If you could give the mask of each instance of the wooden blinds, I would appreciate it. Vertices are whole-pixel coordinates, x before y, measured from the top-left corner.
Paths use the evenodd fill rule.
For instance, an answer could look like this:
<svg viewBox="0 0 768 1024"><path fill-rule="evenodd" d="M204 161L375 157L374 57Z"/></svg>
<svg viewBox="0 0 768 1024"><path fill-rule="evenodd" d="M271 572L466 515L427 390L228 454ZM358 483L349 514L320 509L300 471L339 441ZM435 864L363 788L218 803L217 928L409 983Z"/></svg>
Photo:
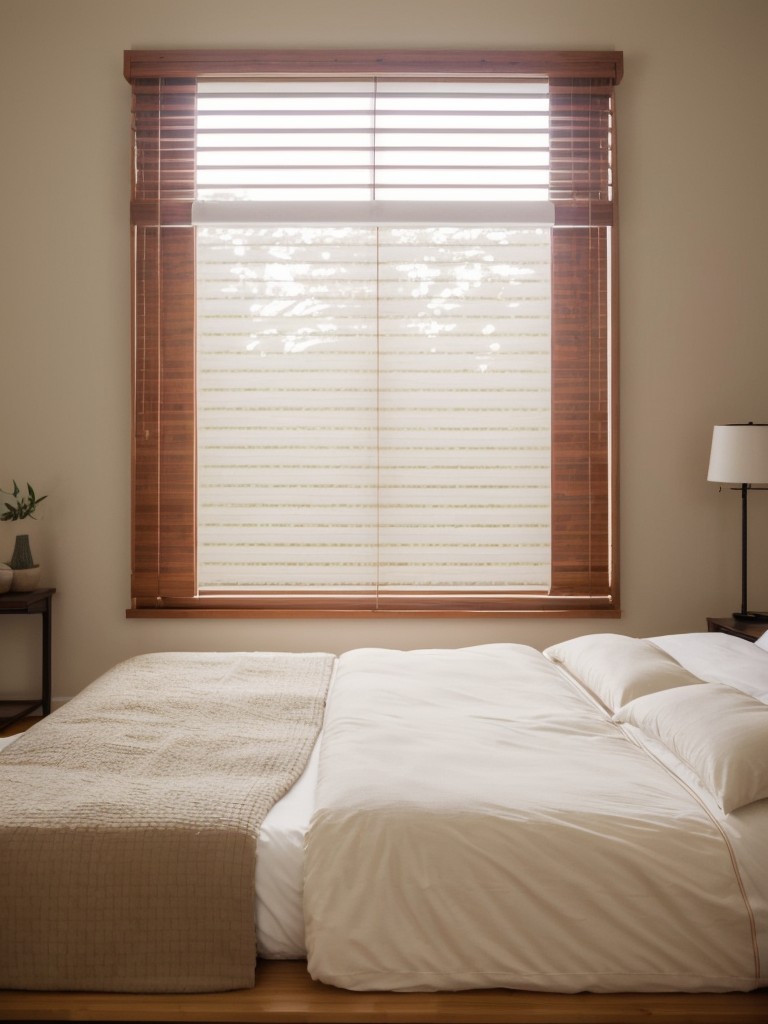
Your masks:
<svg viewBox="0 0 768 1024"><path fill-rule="evenodd" d="M131 204L134 315L132 615L381 614L618 614L615 427L616 269L614 87L621 77L621 53L127 51L124 71L133 88L134 159ZM399 566L389 587L376 582L388 573L375 569L371 583L349 586L318 574L329 559L349 567L342 545L326 558L329 536L364 536L361 522L307 528L299 499L273 509L238 539L233 491L269 474L273 494L294 492L315 474L332 490L344 455L311 469L278 445L271 409L288 408L301 419L319 391L336 392L335 408L369 401L332 383L356 378L362 347L348 365L335 353L302 397L280 362L272 376L262 376L257 406L250 405L253 360L220 361L220 338L231 335L231 312L240 308L245 339L254 308L283 309L307 276L280 271L281 282L259 285L264 252L277 252L283 203L299 190L304 201L335 192L343 202L363 197L370 160L357 136L373 78L383 83L377 101L384 157L376 157L377 202L464 196L473 201L531 200L552 207L554 226L540 235L533 264L548 268L518 293L465 282L473 301L448 328L470 339L475 322L494 332L514 306L521 338L543 330L523 323L536 302L547 345L509 344L499 381L530 375L508 395L530 392L531 372L546 380L546 422L546 455L530 459L508 431L521 413L504 413L504 388L477 389L475 379L453 388L469 411L478 402L472 446L462 443L466 493L480 487L497 498L518 477L531 487L530 472L514 467L538 463L547 507L531 528L546 565L522 534L507 538L504 559L538 568L505 576L487 553L505 532L504 520L479 518L456 561L460 574L436 566L431 553L446 547L444 536L431 535L442 513L421 503L421 520L408 528L387 525L386 509L398 503L381 488L388 471L373 466L373 558ZM371 307L374 334L399 336L401 319L414 308L408 282L434 259L431 228L298 232L291 210L303 266L330 260L337 278L313 286L304 303L310 311L328 290L343 296L354 278L354 296L384 288ZM436 382L455 372L453 354L436 363L428 345L418 353L374 342L369 365L374 433L392 414L421 425ZM438 236L441 260L469 266L506 257L490 274L523 281L530 227L510 233L464 230ZM424 463L437 448L410 431L418 457L396 456L422 466L423 488L442 494L441 471ZM217 264L227 247L245 291L217 301ZM350 118L323 141L319 94L329 96ZM424 276L422 317L440 288L443 306L458 277ZM219 202L231 204L223 228L197 227L201 208ZM400 94L418 95L417 113L438 125L400 124ZM256 231L236 225L235 209L257 209L273 225ZM203 452L219 446L224 426L233 446L209 471ZM269 552L253 577L246 570L251 553L228 567L238 549ZM286 564L279 551L290 548L297 556L283 583L268 567ZM511 527L531 517L517 498L506 515ZM463 95L473 90L485 97L486 124ZM243 438L262 449L250 463L235 453ZM511 440L501 461L492 452L499 429ZM513 92L523 115L495 112ZM316 149L296 171L290 151ZM310 316L310 330L328 332L330 319ZM399 550L380 547L388 531L401 537ZM257 340L265 367L277 345ZM259 116L226 118L228 109L255 109ZM273 338L275 320L260 319L256 329ZM405 375L401 393L390 390L399 365ZM314 364L292 362L306 382ZM356 249L372 231L374 249ZM322 415L328 435L342 429ZM542 140L530 142L535 116ZM543 116L529 97L544 96Z"/></svg>

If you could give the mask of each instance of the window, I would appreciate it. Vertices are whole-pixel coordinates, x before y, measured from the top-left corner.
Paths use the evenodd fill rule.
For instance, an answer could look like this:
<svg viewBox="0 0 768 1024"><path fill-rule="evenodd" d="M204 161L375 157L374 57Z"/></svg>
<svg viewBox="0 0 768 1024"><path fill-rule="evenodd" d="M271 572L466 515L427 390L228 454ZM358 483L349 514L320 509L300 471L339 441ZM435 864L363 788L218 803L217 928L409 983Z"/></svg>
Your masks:
<svg viewBox="0 0 768 1024"><path fill-rule="evenodd" d="M134 89L135 168L133 189L134 343L133 614L617 614L614 352L616 344L613 87L620 77L621 54L418 54L126 53L126 74Z"/></svg>

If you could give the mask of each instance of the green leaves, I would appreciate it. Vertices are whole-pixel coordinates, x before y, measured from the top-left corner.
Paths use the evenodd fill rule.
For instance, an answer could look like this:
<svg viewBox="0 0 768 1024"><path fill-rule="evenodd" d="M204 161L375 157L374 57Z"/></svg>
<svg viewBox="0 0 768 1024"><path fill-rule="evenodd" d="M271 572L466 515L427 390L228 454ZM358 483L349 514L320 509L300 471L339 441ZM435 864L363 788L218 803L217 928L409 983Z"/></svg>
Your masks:
<svg viewBox="0 0 768 1024"><path fill-rule="evenodd" d="M2 491L15 499L15 504L4 502L6 511L0 514L0 521L16 521L29 517L35 519L34 513L37 507L48 495L38 497L29 483L26 484L28 494L24 497L17 482L13 480L13 492Z"/></svg>

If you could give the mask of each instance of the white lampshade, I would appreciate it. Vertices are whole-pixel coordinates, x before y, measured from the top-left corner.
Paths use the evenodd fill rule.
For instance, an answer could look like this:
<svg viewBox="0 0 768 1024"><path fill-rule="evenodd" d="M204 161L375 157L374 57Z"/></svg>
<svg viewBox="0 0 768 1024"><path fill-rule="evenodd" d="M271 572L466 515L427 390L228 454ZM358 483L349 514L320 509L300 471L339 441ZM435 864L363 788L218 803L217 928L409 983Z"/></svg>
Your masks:
<svg viewBox="0 0 768 1024"><path fill-rule="evenodd" d="M707 480L715 482L737 484L768 484L768 424L751 424L718 425L714 427Z"/></svg>

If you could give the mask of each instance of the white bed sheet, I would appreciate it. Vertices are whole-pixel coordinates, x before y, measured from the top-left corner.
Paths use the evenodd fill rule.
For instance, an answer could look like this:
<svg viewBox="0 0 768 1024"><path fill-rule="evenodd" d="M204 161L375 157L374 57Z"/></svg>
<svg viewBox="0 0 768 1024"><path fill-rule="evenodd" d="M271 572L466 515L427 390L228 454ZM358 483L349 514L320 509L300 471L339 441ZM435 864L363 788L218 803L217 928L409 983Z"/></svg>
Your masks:
<svg viewBox="0 0 768 1024"><path fill-rule="evenodd" d="M315 806L315 792L318 773L320 740L318 737L304 772L287 794L269 811L261 827L257 849L256 888L256 927L258 956L268 959L303 959L306 955L303 904L303 867L305 838Z"/></svg>

